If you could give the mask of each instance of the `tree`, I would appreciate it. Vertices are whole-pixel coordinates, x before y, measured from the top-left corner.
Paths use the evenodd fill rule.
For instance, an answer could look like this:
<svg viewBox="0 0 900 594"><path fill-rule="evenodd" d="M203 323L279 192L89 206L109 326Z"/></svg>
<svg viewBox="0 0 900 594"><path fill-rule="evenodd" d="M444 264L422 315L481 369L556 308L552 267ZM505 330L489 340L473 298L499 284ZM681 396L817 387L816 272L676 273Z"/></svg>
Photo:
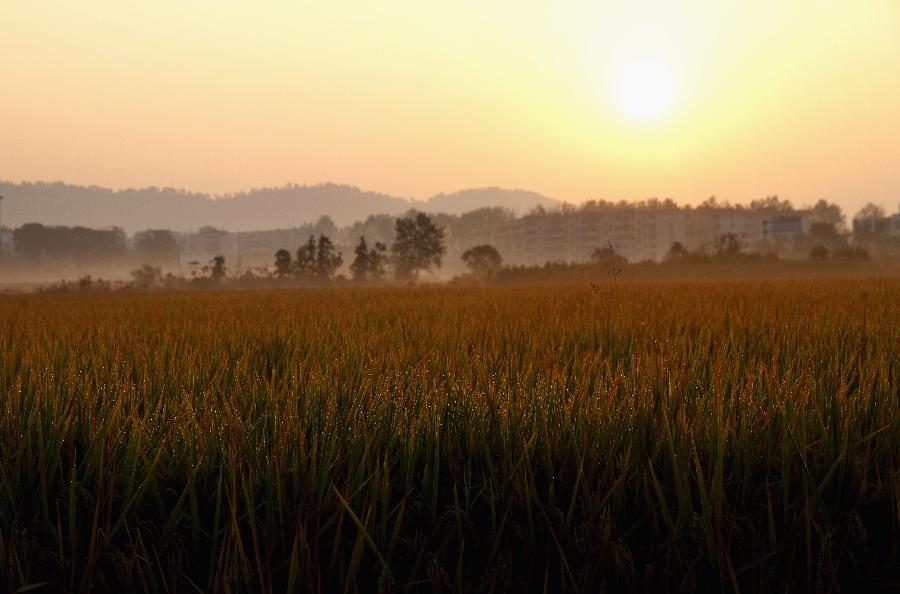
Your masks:
<svg viewBox="0 0 900 594"><path fill-rule="evenodd" d="M215 282L219 282L226 276L227 270L225 265L226 261L225 257L221 255L217 255L211 259L208 266L206 267L210 275L210 279Z"/></svg>
<svg viewBox="0 0 900 594"><path fill-rule="evenodd" d="M309 240L298 249L293 268L297 276L304 280L321 282L330 280L343 262L342 255L336 249L332 241L322 233L317 240L314 236L310 236Z"/></svg>
<svg viewBox="0 0 900 594"><path fill-rule="evenodd" d="M854 220L875 220L885 218L886 214L884 208L869 201L854 217Z"/></svg>
<svg viewBox="0 0 900 594"><path fill-rule="evenodd" d="M385 244L377 241L372 249L368 247L365 237L361 236L360 241L354 251L355 257L353 262L350 267L354 280L359 282L374 281L378 281L382 279L385 273L386 252L387 248Z"/></svg>
<svg viewBox="0 0 900 594"><path fill-rule="evenodd" d="M315 275L319 281L327 281L331 280L338 268L342 265L343 261L341 253L337 251L332 241L325 235L320 235L318 242L317 251L315 259Z"/></svg>
<svg viewBox="0 0 900 594"><path fill-rule="evenodd" d="M79 261L107 261L125 253L126 237L124 231L118 228L98 229L93 229L77 226L75 227L62 227L56 228L57 233L61 234L64 252L63 256Z"/></svg>
<svg viewBox="0 0 900 594"><path fill-rule="evenodd" d="M677 241L673 242L665 258L668 261L679 261L685 259L689 253L686 247L681 243L681 242Z"/></svg>
<svg viewBox="0 0 900 594"><path fill-rule="evenodd" d="M485 277L492 277L502 268L502 258L498 251L491 245L484 244L475 246L465 251L461 257L462 261L469 267L473 274Z"/></svg>
<svg viewBox="0 0 900 594"><path fill-rule="evenodd" d="M132 285L135 289L142 290L148 290L156 287L160 284L162 277L161 268L145 264L140 268L133 270L130 274L132 278Z"/></svg>
<svg viewBox="0 0 900 594"><path fill-rule="evenodd" d="M149 229L135 234L134 239L134 249L144 262L165 263L176 261L178 257L178 246L172 231L161 229Z"/></svg>
<svg viewBox="0 0 900 594"><path fill-rule="evenodd" d="M292 273L293 266L292 258L289 251L285 249L279 249L275 254L275 274L282 278Z"/></svg>
<svg viewBox="0 0 900 594"><path fill-rule="evenodd" d="M321 235L331 236L337 234L338 229L332 218L327 215L322 215L317 221L314 226L315 231Z"/></svg>
<svg viewBox="0 0 900 594"><path fill-rule="evenodd" d="M387 245L381 242L376 242L374 246L369 253L369 270L370 280L377 282L382 280L386 273L385 267L387 260Z"/></svg>
<svg viewBox="0 0 900 594"><path fill-rule="evenodd" d="M740 256L742 247L736 235L732 233L727 233L717 237L714 242L715 256L726 258Z"/></svg>
<svg viewBox="0 0 900 594"><path fill-rule="evenodd" d="M298 248L296 259L294 263L294 268L298 277L306 279L312 279L315 275L315 269L317 246L314 236L310 236L306 244Z"/></svg>
<svg viewBox="0 0 900 594"><path fill-rule="evenodd" d="M834 224L827 222L815 222L810 225L809 238L821 244L829 244L842 243L843 239Z"/></svg>
<svg viewBox="0 0 900 594"><path fill-rule="evenodd" d="M361 236L358 244L354 251L355 257L350 266L350 268L354 281L363 282L367 280L369 275L371 265L370 258L370 252L364 236Z"/></svg>
<svg viewBox="0 0 900 594"><path fill-rule="evenodd" d="M435 268L439 268L442 263L442 258L446 251L444 243L444 233L443 228L437 227L425 213L419 213L413 218L402 218L397 220L395 224L395 240L391 248L395 266L395 272L398 279L407 280L417 280L420 270L430 272Z"/></svg>
<svg viewBox="0 0 900 594"><path fill-rule="evenodd" d="M751 201L750 208L756 210L792 211L794 208L792 204L789 200L782 200L776 195L775 195Z"/></svg>
<svg viewBox="0 0 900 594"><path fill-rule="evenodd" d="M364 236L367 238L367 243L371 244L373 240L389 243L394 235L395 227L395 218L389 215L383 214L379 215L370 215L363 221L358 221L351 226L349 230L350 234L357 237Z"/></svg>
<svg viewBox="0 0 900 594"><path fill-rule="evenodd" d="M52 231L50 228L38 223L27 223L16 229L12 232L15 252L20 256L27 260L36 261L41 259L47 250L48 244Z"/></svg>
<svg viewBox="0 0 900 594"><path fill-rule="evenodd" d="M821 198L813 207L810 211L810 219L813 225L818 224L830 224L837 230L843 229L845 222L845 216L839 205L830 203Z"/></svg>
<svg viewBox="0 0 900 594"><path fill-rule="evenodd" d="M886 215L884 208L869 201L854 217L853 222L853 231L855 236L867 239L872 239L883 233L887 230Z"/></svg>
<svg viewBox="0 0 900 594"><path fill-rule="evenodd" d="M699 208L719 208L723 206L718 200L718 199L715 195L711 195L699 205Z"/></svg>
<svg viewBox="0 0 900 594"><path fill-rule="evenodd" d="M115 228L98 230L84 227L46 226L35 223L28 223L13 231L13 239L17 253L28 260L38 260L42 259L84 261L108 261L124 254L125 250L125 234L121 229Z"/></svg>

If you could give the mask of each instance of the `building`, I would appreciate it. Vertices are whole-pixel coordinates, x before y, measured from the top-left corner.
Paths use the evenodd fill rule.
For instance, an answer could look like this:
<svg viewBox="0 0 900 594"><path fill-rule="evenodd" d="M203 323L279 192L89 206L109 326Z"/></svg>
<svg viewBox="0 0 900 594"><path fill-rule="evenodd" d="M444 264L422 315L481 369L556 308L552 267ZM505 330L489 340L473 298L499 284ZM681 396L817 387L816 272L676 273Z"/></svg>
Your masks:
<svg viewBox="0 0 900 594"><path fill-rule="evenodd" d="M809 213L804 211L797 211L788 213L775 215L770 218L763 221L763 231L765 239L771 239L775 240L792 238L801 236L806 234L810 231L811 223Z"/></svg>
<svg viewBox="0 0 900 594"><path fill-rule="evenodd" d="M4 227L0 227L0 258L4 255L12 255L14 252L14 247L13 234L11 229Z"/></svg>
<svg viewBox="0 0 900 594"><path fill-rule="evenodd" d="M753 248L766 243L770 235L778 239L805 233L809 228L809 218L807 213L790 213L774 216L770 211L739 208L705 206L693 209L680 208L670 202L647 204L588 204L581 208L549 212L539 210L501 225L493 235L494 243L507 263L518 265L539 265L549 261L582 262L589 260L593 252L611 245L614 251L633 262L664 259L674 243L678 242L691 250L699 251L710 249L721 235L733 234L742 245Z"/></svg>
<svg viewBox="0 0 900 594"><path fill-rule="evenodd" d="M889 217L875 217L857 218L853 219L853 234L857 237L866 237L870 238L874 237L894 234L900 213Z"/></svg>

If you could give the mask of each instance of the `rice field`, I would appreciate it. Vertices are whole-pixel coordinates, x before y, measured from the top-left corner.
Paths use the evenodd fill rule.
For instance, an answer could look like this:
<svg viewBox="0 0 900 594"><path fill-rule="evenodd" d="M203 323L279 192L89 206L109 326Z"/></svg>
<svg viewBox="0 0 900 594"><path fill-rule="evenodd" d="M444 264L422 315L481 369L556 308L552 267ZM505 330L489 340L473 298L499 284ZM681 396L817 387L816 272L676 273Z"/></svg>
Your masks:
<svg viewBox="0 0 900 594"><path fill-rule="evenodd" d="M728 281L487 288L366 288L7 296L0 300L0 590L39 592L768 592L889 590L900 583L900 279Z"/></svg>

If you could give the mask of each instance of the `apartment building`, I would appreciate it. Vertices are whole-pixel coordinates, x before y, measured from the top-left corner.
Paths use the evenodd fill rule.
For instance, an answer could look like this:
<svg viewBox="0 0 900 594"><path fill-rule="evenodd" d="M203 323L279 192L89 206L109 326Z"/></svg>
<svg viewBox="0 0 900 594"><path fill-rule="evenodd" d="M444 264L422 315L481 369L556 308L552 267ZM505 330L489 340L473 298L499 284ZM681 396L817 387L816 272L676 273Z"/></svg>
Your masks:
<svg viewBox="0 0 900 594"><path fill-rule="evenodd" d="M618 205L590 207L550 213L542 212L533 213L514 220L495 231L496 246L509 264L535 265L550 261L578 262L588 260L595 250L611 245L615 251L632 261L662 260L676 241L691 250L709 249L720 236L733 233L744 246L755 248L773 241L787 239L808 232L810 224L808 211L778 212L758 209L703 207L688 210L664 203L662 206Z"/></svg>

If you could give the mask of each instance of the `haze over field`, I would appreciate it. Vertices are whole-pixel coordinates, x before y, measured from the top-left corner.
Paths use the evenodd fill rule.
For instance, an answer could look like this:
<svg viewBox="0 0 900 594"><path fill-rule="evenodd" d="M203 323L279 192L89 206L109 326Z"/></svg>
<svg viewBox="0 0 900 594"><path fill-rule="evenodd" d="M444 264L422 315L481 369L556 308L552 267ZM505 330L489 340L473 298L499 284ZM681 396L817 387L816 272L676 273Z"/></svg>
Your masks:
<svg viewBox="0 0 900 594"><path fill-rule="evenodd" d="M333 180L387 195L422 199L443 191L468 187L526 188L560 200L671 198L694 204L712 194L741 202L775 193L805 205L826 197L851 213L870 200L893 208L900 196L900 66L900 5L894 0L851 2L712 1L562 2L349 2L329 4L235 1L129 3L95 0L88 2L9 3L2 12L0 123L0 180L55 180L120 189L151 186L186 188L194 192L230 193L294 182L311 185ZM391 212L389 199L371 194L360 197Z"/></svg>

